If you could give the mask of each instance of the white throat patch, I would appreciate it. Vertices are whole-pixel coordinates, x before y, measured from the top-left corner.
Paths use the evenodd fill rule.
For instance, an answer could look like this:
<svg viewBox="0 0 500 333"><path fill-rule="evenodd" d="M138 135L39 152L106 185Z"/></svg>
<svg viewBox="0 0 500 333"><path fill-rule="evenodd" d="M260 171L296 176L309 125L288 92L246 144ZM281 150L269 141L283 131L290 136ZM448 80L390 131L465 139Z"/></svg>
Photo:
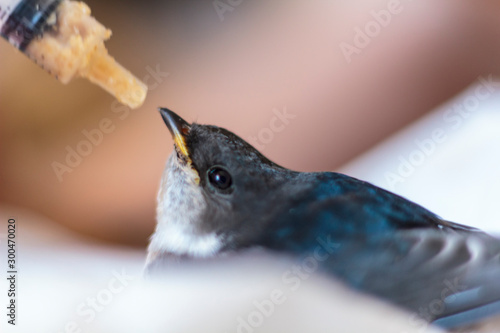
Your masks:
<svg viewBox="0 0 500 333"><path fill-rule="evenodd" d="M148 249L148 259L159 253L165 252L180 255L187 255L195 257L207 257L215 255L222 246L222 238L214 233L206 234L201 234L196 230L201 220L201 216L206 207L206 203L199 185L199 174L188 165L180 164L174 151L168 160L162 179L158 196L157 217L157 225Z"/></svg>

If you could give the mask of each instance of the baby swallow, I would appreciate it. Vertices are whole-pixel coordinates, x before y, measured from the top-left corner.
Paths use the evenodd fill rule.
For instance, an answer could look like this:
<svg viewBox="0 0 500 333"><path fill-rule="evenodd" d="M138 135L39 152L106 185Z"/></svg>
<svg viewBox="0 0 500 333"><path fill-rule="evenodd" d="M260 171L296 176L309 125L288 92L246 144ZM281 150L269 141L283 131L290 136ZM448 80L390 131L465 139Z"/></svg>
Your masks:
<svg viewBox="0 0 500 333"><path fill-rule="evenodd" d="M163 108L159 110L173 138L175 150L169 158L163 176L158 196L157 225L148 248L147 271L153 272L173 259L196 258L209 258L257 248L293 256L303 263L314 261L322 272L334 276L353 288L371 294L414 312L424 319L448 327L474 322L493 313L500 313L500 240L473 228L443 220L428 210L404 198L368 183L342 174L330 172L297 172L282 167L272 162L241 138L225 129L214 126L189 124L172 111Z"/></svg>

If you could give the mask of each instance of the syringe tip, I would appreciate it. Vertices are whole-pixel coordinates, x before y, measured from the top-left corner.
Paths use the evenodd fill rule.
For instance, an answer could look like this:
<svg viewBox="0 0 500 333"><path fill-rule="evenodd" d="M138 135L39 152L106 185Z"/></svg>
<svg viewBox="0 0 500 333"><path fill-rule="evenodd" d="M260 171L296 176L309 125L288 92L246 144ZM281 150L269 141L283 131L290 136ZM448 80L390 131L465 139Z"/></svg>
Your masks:
<svg viewBox="0 0 500 333"><path fill-rule="evenodd" d="M126 69L116 62L114 58L107 53L104 45L99 45L92 55L85 70L80 71L80 75L87 78L92 82L100 86L113 95L122 103L132 108L139 108L143 103L147 94L147 86L133 75Z"/></svg>

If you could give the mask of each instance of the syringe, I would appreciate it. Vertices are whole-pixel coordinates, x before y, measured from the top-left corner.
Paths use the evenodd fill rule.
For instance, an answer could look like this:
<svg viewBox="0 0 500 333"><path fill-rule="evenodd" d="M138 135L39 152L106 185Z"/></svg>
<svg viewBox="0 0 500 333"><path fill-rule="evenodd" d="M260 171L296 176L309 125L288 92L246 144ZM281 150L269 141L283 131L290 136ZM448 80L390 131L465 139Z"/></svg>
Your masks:
<svg viewBox="0 0 500 333"><path fill-rule="evenodd" d="M103 42L111 37L111 31L107 29L90 15L90 9L85 3L66 0L0 0L0 35L63 83L67 83L75 77L84 77L97 84L113 95L121 102L133 108L139 107L143 103L147 93L147 86L136 78L127 70L117 63L108 53Z"/></svg>

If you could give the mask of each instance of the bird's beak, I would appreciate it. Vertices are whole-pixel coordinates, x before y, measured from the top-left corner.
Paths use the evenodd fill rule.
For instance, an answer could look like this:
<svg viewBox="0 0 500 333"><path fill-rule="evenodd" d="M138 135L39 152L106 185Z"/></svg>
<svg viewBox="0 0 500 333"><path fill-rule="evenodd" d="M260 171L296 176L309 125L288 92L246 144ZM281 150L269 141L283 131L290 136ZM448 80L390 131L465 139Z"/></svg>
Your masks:
<svg viewBox="0 0 500 333"><path fill-rule="evenodd" d="M161 115L171 134L175 144L177 146L178 150L186 159L190 160L188 149L186 143L186 138L189 133L191 127L189 123L188 123L172 111L165 108L159 108Z"/></svg>

